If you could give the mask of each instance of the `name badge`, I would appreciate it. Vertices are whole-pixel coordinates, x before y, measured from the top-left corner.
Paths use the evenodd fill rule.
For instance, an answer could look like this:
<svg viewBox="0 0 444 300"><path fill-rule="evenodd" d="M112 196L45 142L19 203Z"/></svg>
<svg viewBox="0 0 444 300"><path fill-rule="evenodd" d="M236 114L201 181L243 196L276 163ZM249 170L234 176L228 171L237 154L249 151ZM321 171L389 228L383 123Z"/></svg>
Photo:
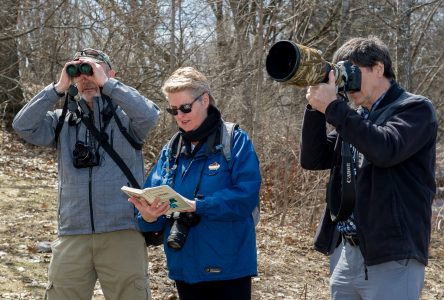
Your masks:
<svg viewBox="0 0 444 300"><path fill-rule="evenodd" d="M219 169L220 168L220 164L216 163L218 162L215 162L211 163L208 167L210 171L215 171Z"/></svg>

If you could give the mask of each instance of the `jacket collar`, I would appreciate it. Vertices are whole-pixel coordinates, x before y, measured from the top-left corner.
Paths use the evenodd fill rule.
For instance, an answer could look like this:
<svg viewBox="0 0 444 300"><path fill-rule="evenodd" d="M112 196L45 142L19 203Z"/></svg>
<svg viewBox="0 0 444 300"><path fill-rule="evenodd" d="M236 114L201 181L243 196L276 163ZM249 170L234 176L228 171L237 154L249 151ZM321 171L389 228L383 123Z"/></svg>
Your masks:
<svg viewBox="0 0 444 300"><path fill-rule="evenodd" d="M405 93L405 90L399 86L396 82L393 81L391 86L388 90L375 110L371 112L368 118L374 122L382 115L384 114L388 114L388 111L390 111L390 107L394 105L401 97L402 94Z"/></svg>
<svg viewBox="0 0 444 300"><path fill-rule="evenodd" d="M405 91L402 87L398 86L400 85L394 81L392 81L392 83L390 87L377 107L376 110L382 109L386 106L390 104L400 97L402 93L406 92Z"/></svg>

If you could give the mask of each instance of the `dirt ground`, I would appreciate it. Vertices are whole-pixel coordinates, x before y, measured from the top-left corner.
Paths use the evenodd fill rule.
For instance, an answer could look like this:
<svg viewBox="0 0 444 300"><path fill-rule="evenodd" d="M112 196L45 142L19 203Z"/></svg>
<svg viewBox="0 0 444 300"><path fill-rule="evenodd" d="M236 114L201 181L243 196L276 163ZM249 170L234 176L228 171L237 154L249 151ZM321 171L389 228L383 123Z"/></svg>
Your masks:
<svg viewBox="0 0 444 300"><path fill-rule="evenodd" d="M54 153L43 148L31 146L20 141L13 135L0 131L0 299L42 299L46 283L47 268L52 254L43 252L40 248L41 243L53 241L56 237L56 170ZM261 221L257 228L257 237L259 264L259 276L253 279L253 299L329 299L328 280L328 258L312 250L311 243L315 228L304 228L299 220L298 214L288 214L286 220L287 225L279 227L279 217L263 210ZM429 265L426 269L426 279L422 299L444 299L444 229L438 230L437 226L433 233ZM150 283L153 299L176 299L173 282L167 278L165 259L161 247L148 248ZM98 283L95 292L94 299L104 299Z"/></svg>

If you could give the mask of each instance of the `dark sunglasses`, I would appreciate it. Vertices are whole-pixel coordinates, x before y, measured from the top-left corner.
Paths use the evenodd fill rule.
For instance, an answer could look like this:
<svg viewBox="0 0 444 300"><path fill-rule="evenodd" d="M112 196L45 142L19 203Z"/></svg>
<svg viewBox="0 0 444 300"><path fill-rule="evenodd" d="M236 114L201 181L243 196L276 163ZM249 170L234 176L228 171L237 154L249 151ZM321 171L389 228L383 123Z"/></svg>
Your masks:
<svg viewBox="0 0 444 300"><path fill-rule="evenodd" d="M190 113L192 110L192 105L199 99L205 94L205 92L194 98L194 99L191 103L180 105L178 108L174 107L166 108L166 111L172 115L174 116L178 115L178 113L179 109L182 113Z"/></svg>

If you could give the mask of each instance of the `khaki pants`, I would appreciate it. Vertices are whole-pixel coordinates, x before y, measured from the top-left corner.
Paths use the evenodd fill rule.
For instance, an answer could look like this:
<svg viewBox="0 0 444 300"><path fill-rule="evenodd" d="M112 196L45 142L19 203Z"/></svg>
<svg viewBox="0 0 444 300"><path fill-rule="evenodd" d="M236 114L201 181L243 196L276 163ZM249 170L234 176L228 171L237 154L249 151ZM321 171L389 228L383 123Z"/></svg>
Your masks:
<svg viewBox="0 0 444 300"><path fill-rule="evenodd" d="M95 282L99 279L106 300L151 300L148 280L147 250L143 236L138 232L131 229L107 233L84 235L62 236L52 243L52 257L49 267L48 276L49 280L45 296L49 300L86 300L92 298Z"/></svg>

